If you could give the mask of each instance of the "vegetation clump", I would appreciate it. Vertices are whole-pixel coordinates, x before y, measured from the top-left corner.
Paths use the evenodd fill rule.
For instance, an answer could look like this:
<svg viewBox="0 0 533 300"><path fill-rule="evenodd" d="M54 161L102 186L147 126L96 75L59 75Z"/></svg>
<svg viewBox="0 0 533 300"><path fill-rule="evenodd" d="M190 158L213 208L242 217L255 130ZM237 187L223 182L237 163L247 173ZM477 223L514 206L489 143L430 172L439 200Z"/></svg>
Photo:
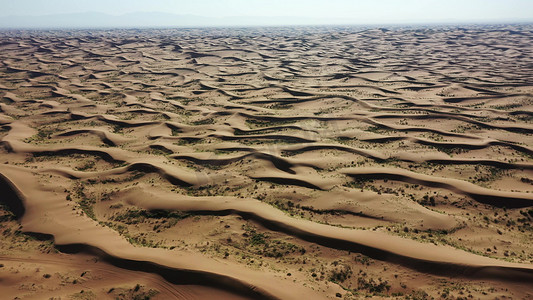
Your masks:
<svg viewBox="0 0 533 300"><path fill-rule="evenodd" d="M267 257L280 258L291 254L298 253L302 254L306 253L305 248L288 242L276 239L272 239L265 233L259 233L253 228L249 226L246 226L244 236L247 237L248 248L252 248L251 249L253 253Z"/></svg>

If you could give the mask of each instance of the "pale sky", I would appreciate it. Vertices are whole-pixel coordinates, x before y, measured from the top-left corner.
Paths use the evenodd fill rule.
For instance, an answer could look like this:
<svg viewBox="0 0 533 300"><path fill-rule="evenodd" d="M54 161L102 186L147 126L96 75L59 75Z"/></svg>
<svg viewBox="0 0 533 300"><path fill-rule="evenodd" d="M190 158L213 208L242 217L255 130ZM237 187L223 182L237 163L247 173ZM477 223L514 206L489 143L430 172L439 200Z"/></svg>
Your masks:
<svg viewBox="0 0 533 300"><path fill-rule="evenodd" d="M353 20L355 24L373 23L416 22L458 22L481 21L515 21L533 20L533 0L353 0L0 0L0 16L21 15L40 15L84 12L98 12L117 15L135 12L162 12L178 14L188 14L211 17L251 16L266 17L301 17L333 19L338 18Z"/></svg>

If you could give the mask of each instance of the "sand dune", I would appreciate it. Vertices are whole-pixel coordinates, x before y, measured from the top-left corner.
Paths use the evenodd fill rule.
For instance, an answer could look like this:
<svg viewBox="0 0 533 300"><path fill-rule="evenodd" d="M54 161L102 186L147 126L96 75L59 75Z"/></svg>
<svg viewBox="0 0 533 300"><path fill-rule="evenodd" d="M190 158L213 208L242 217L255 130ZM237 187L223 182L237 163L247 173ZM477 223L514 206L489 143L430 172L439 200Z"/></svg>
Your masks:
<svg viewBox="0 0 533 300"><path fill-rule="evenodd" d="M359 178L368 178L389 179L419 184L430 187L438 187L448 189L458 193L465 194L480 202L502 207L517 208L528 207L533 206L533 195L526 193L500 192L480 187L468 182L452 179L448 179L419 174L401 169L377 168L356 168L346 170L342 172L352 177Z"/></svg>
<svg viewBox="0 0 533 300"><path fill-rule="evenodd" d="M8 298L165 299L268 299L451 298L532 298L533 150L531 59L531 25L461 27L359 28L266 28L64 31L6 31L0 33L0 222L0 289Z"/></svg>

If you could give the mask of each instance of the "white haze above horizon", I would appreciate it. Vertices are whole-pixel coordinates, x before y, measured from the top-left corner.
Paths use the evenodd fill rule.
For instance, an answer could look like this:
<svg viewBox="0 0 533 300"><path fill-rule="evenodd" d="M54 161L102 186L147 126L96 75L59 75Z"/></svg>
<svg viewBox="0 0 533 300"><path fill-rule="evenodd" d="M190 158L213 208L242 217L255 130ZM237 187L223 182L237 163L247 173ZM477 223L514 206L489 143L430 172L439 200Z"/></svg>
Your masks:
<svg viewBox="0 0 533 300"><path fill-rule="evenodd" d="M164 12L169 14L202 16L206 26L213 25L210 20L219 18L240 17L235 25L254 25L253 17L271 18L272 25L285 25L291 17L313 24L335 23L344 24L390 24L413 23L516 22L533 22L533 0L368 0L186 0L76 0L0 0L0 17L19 16L38 16L60 14L69 14L93 12L114 15L121 15L133 13Z"/></svg>

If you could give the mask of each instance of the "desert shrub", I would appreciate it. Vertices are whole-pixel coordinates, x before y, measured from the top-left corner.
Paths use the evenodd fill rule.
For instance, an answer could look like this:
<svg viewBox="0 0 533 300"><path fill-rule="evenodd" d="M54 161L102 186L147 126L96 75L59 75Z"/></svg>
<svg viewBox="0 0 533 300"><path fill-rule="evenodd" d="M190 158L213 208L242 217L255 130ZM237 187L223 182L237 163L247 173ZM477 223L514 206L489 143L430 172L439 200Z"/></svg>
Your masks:
<svg viewBox="0 0 533 300"><path fill-rule="evenodd" d="M353 273L351 267L347 265L341 264L343 265L337 265L330 273L329 280L333 282L336 282L341 283L345 281L351 277Z"/></svg>

